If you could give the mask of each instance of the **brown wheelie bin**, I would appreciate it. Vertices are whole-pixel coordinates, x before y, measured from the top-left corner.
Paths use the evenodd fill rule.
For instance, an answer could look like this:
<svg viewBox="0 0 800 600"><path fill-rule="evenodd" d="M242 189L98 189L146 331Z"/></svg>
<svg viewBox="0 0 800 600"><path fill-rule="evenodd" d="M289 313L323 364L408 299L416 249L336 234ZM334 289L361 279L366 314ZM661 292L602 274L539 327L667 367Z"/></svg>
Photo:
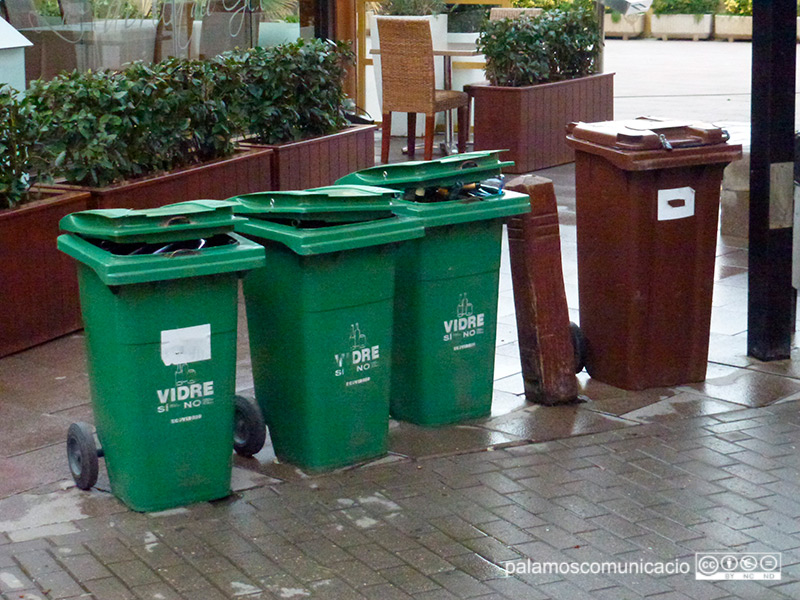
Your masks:
<svg viewBox="0 0 800 600"><path fill-rule="evenodd" d="M713 125L649 119L571 124L567 140L576 152L576 205L580 324L586 340L586 369L593 378L620 388L632 390L702 381L706 375L720 188L724 167L741 156L741 146L727 143L728 133Z"/></svg>

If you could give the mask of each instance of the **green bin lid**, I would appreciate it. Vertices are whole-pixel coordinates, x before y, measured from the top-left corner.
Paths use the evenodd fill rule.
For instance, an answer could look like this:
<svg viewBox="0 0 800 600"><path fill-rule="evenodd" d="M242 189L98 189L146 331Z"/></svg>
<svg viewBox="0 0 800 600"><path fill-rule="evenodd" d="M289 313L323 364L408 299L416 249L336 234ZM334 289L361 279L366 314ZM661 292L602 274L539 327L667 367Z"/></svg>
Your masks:
<svg viewBox="0 0 800 600"><path fill-rule="evenodd" d="M300 191L281 191L256 193L237 196L228 200L235 203L234 212L252 218L279 217L300 221L313 219L322 222L347 222L364 221L387 216L391 213L392 202L399 197L399 192L392 189L360 185L344 185L342 186L329 186Z"/></svg>
<svg viewBox="0 0 800 600"><path fill-rule="evenodd" d="M415 161L376 166L349 174L336 181L336 185L349 184L359 184L386 187L403 191L414 188L441 187L447 188L460 184L476 183L501 174L502 168L513 165L513 161L500 161L499 154L504 150L492 150L457 154L430 161Z"/></svg>
<svg viewBox="0 0 800 600"><path fill-rule="evenodd" d="M388 217L366 222L346 223L337 223L329 226L316 228L304 228L301 223L288 224L249 219L236 225L236 231L262 242L265 240L282 244L300 256L307 256L359 249L404 241L425 236L425 231L422 220L392 215Z"/></svg>
<svg viewBox="0 0 800 600"><path fill-rule="evenodd" d="M256 239L281 243L300 255L313 255L362 248L403 241L425 235L423 225L419 219L400 217L392 212L400 193L390 189L356 185L330 186L302 191L250 194L232 198L237 204L234 211L248 217L236 223L236 231Z"/></svg>
<svg viewBox="0 0 800 600"><path fill-rule="evenodd" d="M396 202L393 209L396 214L417 219L427 228L492 219L499 219L526 213L531 211L529 196L521 193L506 190L500 194L484 198L471 198L429 203L400 200Z"/></svg>
<svg viewBox="0 0 800 600"><path fill-rule="evenodd" d="M234 203L220 200L196 200L172 204L158 208L141 210L125 209L102 209L82 211L65 216L60 222L60 228L65 231L75 233L87 238L112 241L120 243L155 243L207 238L217 234L232 232L236 221L240 219L233 215Z"/></svg>
<svg viewBox="0 0 800 600"><path fill-rule="evenodd" d="M116 255L77 235L65 234L58 236L57 243L59 250L77 260L93 270L104 284L109 286L137 284L234 272L242 273L255 268L264 267L266 263L264 247L233 233L228 233L232 243L200 251L182 251L158 254L126 255Z"/></svg>

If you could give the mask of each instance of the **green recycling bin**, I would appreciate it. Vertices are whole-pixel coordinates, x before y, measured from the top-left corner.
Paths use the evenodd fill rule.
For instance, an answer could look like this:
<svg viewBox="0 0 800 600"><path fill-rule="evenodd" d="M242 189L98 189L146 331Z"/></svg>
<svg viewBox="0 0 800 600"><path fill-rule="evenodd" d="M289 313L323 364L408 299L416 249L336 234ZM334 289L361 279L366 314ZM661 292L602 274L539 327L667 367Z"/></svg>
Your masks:
<svg viewBox="0 0 800 600"><path fill-rule="evenodd" d="M65 216L60 227L69 233L58 237L58 248L78 261L78 278L86 338L91 395L96 426L113 493L135 511L156 511L189 503L225 497L230 493L234 416L238 280L241 273L264 265L264 250L260 246L232 233L235 219L230 202L203 200L176 204L150 210L90 210ZM80 488L89 489L97 480L97 452L91 430L86 424L72 424L67 445L70 467Z"/></svg>
<svg viewBox="0 0 800 600"><path fill-rule="evenodd" d="M499 152L488 151L459 154L437 160L384 165L351 174L339 180L337 184L377 184L402 191L404 199L394 204L395 214L416 218L425 228L425 236L402 245L398 257L395 299L395 321L391 397L391 414L394 418L425 426L437 426L485 416L490 413L492 400L498 293L503 218L531 210L527 195L502 190L499 180L492 185L480 182L500 176L502 167L511 164L498 159Z"/></svg>
<svg viewBox="0 0 800 600"><path fill-rule="evenodd" d="M268 192L235 197L235 212L248 218L235 226L237 231L265 245L268 267L256 270L243 282L256 396L267 423L277 458L316 472L378 457L387 451L396 253L400 242L424 235L419 221L394 215L391 207L396 191L361 186L323 187L301 192Z"/></svg>

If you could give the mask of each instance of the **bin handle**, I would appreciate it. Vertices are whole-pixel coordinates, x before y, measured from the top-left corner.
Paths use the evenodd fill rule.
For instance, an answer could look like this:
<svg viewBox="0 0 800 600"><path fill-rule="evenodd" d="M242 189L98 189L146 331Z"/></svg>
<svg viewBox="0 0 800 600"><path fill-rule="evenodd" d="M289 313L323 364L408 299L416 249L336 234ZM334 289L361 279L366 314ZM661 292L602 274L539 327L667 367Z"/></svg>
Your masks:
<svg viewBox="0 0 800 600"><path fill-rule="evenodd" d="M165 254L166 258L174 258L182 256L194 256L202 254L198 250L183 249L179 249Z"/></svg>
<svg viewBox="0 0 800 600"><path fill-rule="evenodd" d="M169 219L165 221L164 226L167 227L181 225L187 225L192 223L191 219L185 216L181 215L182 216L176 216Z"/></svg>
<svg viewBox="0 0 800 600"><path fill-rule="evenodd" d="M174 250L169 249L179 242L171 242L154 251L152 254L156 255L161 254L171 257L179 253L184 253L188 252L195 253L206 246L206 240L204 239L193 240L197 247L195 248L178 248Z"/></svg>

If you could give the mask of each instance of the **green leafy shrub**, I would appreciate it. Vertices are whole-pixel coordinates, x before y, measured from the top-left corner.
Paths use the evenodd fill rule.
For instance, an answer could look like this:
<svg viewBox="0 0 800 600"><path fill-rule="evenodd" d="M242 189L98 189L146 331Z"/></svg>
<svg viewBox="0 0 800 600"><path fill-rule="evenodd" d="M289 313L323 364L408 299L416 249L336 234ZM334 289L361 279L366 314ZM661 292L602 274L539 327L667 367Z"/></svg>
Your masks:
<svg viewBox="0 0 800 600"><path fill-rule="evenodd" d="M541 8L546 11L558 8L568 10L575 6L582 6L589 9L594 9L594 0L512 0L512 5L517 8Z"/></svg>
<svg viewBox="0 0 800 600"><path fill-rule="evenodd" d="M23 96L9 86L4 85L0 87L0 209L12 208L26 201L31 179L31 174L35 167L36 145L38 137L38 130L32 118L29 105Z"/></svg>
<svg viewBox="0 0 800 600"><path fill-rule="evenodd" d="M32 81L27 97L40 130L40 140L57 173L66 177L70 183L82 183L101 186L140 173L138 167L129 157L128 147L131 141L133 126L127 94L120 84L120 75L110 72L82 72L63 73L49 81Z"/></svg>
<svg viewBox="0 0 800 600"><path fill-rule="evenodd" d="M141 8L128 0L92 0L91 4L94 17L98 19L144 19L146 15L142 12Z"/></svg>
<svg viewBox="0 0 800 600"><path fill-rule="evenodd" d="M347 66L354 61L354 55L348 42L335 42L316 40L299 40L296 44L284 46L289 51L294 65L294 99L299 117L299 134L294 139L330 134L347 126L347 121L344 116L343 106L345 102L344 82Z"/></svg>
<svg viewBox="0 0 800 600"><path fill-rule="evenodd" d="M353 55L347 43L313 40L227 53L206 62L172 57L157 64L134 63L123 71L78 72L64 73L49 81L33 81L25 97L45 157L54 167L57 176L64 177L69 183L100 186L231 155L240 137L253 136L263 143L277 143L332 133L348 125L344 117L344 77ZM17 127L8 116L0 127ZM16 175L3 169L2 176L21 181ZM13 135L3 135L0 139L13 139Z"/></svg>
<svg viewBox="0 0 800 600"><path fill-rule="evenodd" d="M460 33L475 32L479 31L481 24L485 18L489 16L491 5L479 4L450 4L447 12L448 18L448 32Z"/></svg>
<svg viewBox="0 0 800 600"><path fill-rule="evenodd" d="M333 133L347 126L343 109L345 102L344 82L347 67L354 59L349 43L300 39L293 43L266 48L258 47L224 55L217 60L229 63L240 72L241 82L235 102L240 109L243 122L242 129L259 142L273 144Z"/></svg>
<svg viewBox="0 0 800 600"><path fill-rule="evenodd" d="M486 75L492 85L505 86L520 86L578 78L596 72L597 62L601 42L598 23L594 10L583 3L573 3L547 11L532 19L526 16L518 18L484 22L478 41L478 48L486 57Z"/></svg>
<svg viewBox="0 0 800 600"><path fill-rule="evenodd" d="M752 0L725 0L724 5L726 14L742 16L752 16Z"/></svg>
<svg viewBox="0 0 800 600"><path fill-rule="evenodd" d="M541 8L545 10L555 9L560 4L560 0L513 0L512 5L517 8Z"/></svg>
<svg viewBox="0 0 800 600"><path fill-rule="evenodd" d="M434 15L443 13L446 9L446 3L442 0L382 0L379 5L380 14L401 16L404 15Z"/></svg>
<svg viewBox="0 0 800 600"><path fill-rule="evenodd" d="M716 12L718 7L718 0L653 0L652 9L656 15L669 14L692 14L696 15L705 14L712 14Z"/></svg>
<svg viewBox="0 0 800 600"><path fill-rule="evenodd" d="M56 17L61 18L61 11L59 5L58 0L35 0L34 5L37 13L42 16L51 17Z"/></svg>

